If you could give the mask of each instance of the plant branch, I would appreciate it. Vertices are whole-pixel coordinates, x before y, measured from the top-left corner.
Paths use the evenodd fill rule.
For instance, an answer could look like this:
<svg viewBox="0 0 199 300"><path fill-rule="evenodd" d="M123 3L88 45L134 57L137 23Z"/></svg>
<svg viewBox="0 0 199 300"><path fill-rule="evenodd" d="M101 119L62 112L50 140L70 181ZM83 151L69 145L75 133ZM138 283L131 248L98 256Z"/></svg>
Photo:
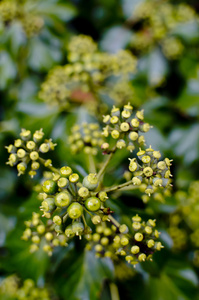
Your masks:
<svg viewBox="0 0 199 300"><path fill-rule="evenodd" d="M106 193L118 190L123 188L124 187L128 186L133 184L131 179L130 181L128 181L122 184L115 186L114 186L110 188L105 189L104 192L108 192Z"/></svg>
<svg viewBox="0 0 199 300"><path fill-rule="evenodd" d="M48 166L46 167L52 171L52 172L60 174L58 169L57 169L52 166ZM44 159L39 157L38 161L43 165L45 166L45 160Z"/></svg>
<svg viewBox="0 0 199 300"><path fill-rule="evenodd" d="M102 167L98 173L97 178L98 176L98 180L100 180L101 177L105 171L114 153L113 151L111 154L110 153L107 159Z"/></svg>
<svg viewBox="0 0 199 300"><path fill-rule="evenodd" d="M118 289L115 283L111 282L112 283L109 283L110 292L111 296L111 300L120 300Z"/></svg>

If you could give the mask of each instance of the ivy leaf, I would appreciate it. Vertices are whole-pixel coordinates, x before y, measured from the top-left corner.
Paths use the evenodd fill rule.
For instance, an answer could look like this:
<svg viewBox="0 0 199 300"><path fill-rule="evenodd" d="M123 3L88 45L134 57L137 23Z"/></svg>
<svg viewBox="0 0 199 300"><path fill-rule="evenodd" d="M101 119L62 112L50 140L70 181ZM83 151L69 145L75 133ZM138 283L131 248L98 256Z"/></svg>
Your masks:
<svg viewBox="0 0 199 300"><path fill-rule="evenodd" d="M97 260L93 252L87 251L81 256L73 250L67 255L68 259L64 262L62 260L62 268L65 268L65 274L59 277L57 284L59 285L59 289L63 297L67 295L67 300L98 300L101 292L102 284L105 279L113 279L113 266L111 260L105 258ZM60 275L61 270L58 270Z"/></svg>
<svg viewBox="0 0 199 300"><path fill-rule="evenodd" d="M10 55L5 51L1 51L0 54L0 75L1 73L0 80L0 89L4 89L8 86L12 79L14 79L17 73L17 71L15 65L15 64L12 59Z"/></svg>

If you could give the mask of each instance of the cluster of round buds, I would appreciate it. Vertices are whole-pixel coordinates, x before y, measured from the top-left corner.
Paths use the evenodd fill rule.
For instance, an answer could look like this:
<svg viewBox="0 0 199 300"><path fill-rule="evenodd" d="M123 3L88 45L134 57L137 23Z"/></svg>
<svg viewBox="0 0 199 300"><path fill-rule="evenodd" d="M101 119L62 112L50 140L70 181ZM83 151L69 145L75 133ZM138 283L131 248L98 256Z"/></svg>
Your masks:
<svg viewBox="0 0 199 300"><path fill-rule="evenodd" d="M120 51L116 54L111 54L99 51L95 43L90 37L81 35L72 38L72 39L68 46L69 51L68 58L69 62L68 65L55 67L49 74L46 81L42 85L39 97L50 104L61 106L63 109L67 109L72 103L81 103L86 105L91 109L98 112L104 110L106 106L101 100L101 93L105 91L109 94L113 87L113 81L115 83L121 80L129 82L128 76L134 72L136 67L136 59L130 52L123 50ZM114 78L114 80L107 80Z"/></svg>
<svg viewBox="0 0 199 300"><path fill-rule="evenodd" d="M130 233L128 227L124 224L120 225L118 228L113 225L110 229L109 227L97 226L96 231L93 235L88 235L87 238L90 242L90 247L88 244L87 249L91 248L94 246L97 256L105 256L110 257L113 259L117 259L117 256L123 256L128 263L135 265L139 262L142 262L146 260L151 260L153 253L157 250L161 250L162 246L161 242L157 241L159 236L159 232L155 229L156 225L155 220L150 219L146 222L142 221L140 216L137 215L132 218L132 228Z"/></svg>
<svg viewBox="0 0 199 300"><path fill-rule="evenodd" d="M55 247L60 246L66 247L68 245L66 236L62 234L58 235L56 231L55 230L55 224L50 220L48 220L46 224L40 219L40 214L33 212L31 220L25 221L26 228L21 238L22 239L26 241L31 241L32 243L30 246L30 252L33 253L39 250L40 246L48 255L52 255L52 252Z"/></svg>
<svg viewBox="0 0 199 300"><path fill-rule="evenodd" d="M100 129L98 123L84 123L81 125L77 125L73 126L71 131L73 135L69 136L69 140L71 151L75 154L82 151L82 149L84 153L89 154L96 155L98 152L99 146L100 148L103 142L103 141Z"/></svg>
<svg viewBox="0 0 199 300"><path fill-rule="evenodd" d="M5 299L26 300L26 299L33 300L38 300L36 299L45 300L49 300L51 299L49 291L45 287L41 288L38 288L35 284L35 282L31 279L26 279L23 283L16 275L12 275L7 277L0 283L0 293L1 299Z"/></svg>
<svg viewBox="0 0 199 300"><path fill-rule="evenodd" d="M162 50L164 54L168 59L173 60L177 59L182 55L184 48L184 47L180 40L174 37L167 37L169 38L165 38L162 42Z"/></svg>
<svg viewBox="0 0 199 300"><path fill-rule="evenodd" d="M144 150L140 149L138 153L137 151L137 156L141 162L141 164L139 164L136 158L130 159L129 169L133 174L132 183L137 186L142 186L146 194L150 196L152 194L159 188L167 188L170 184L170 177L172 176L170 172L171 161L167 158L160 160L161 156L160 151L154 151L151 147Z"/></svg>
<svg viewBox="0 0 199 300"><path fill-rule="evenodd" d="M113 107L110 115L106 115L103 117L103 121L106 125L103 130L103 134L107 139L110 135L111 139L110 142L103 143L101 147L105 152L108 151L110 146L115 146L119 149L125 148L132 152L135 148L136 145L143 145L145 142L144 136L141 134L148 132L151 126L147 123L144 122L144 114L143 110L133 113L133 108L129 103L123 107L122 111L118 108L114 106Z"/></svg>
<svg viewBox="0 0 199 300"><path fill-rule="evenodd" d="M0 2L0 20L2 20L6 26L7 22L20 21L23 29L27 37L30 37L34 35L39 33L44 24L43 20L40 16L36 14L31 12L30 9L31 6L27 4L27 8L26 6L26 2L22 4L21 5L20 1L15 0L9 1L11 0L4 0Z"/></svg>
<svg viewBox="0 0 199 300"><path fill-rule="evenodd" d="M40 168L41 159L46 167L51 166L51 160L49 159L43 161L41 155L53 150L56 145L52 141L51 139L47 139L43 141L44 134L42 129L35 131L32 135L30 130L22 129L20 134L20 138L14 141L14 144L10 144L9 146L6 146L8 153L10 154L8 160L7 164L8 164L12 167L16 165L18 172L18 176L19 176L25 173L29 162L31 165L31 169L28 174L32 177L36 175L38 169Z"/></svg>
<svg viewBox="0 0 199 300"><path fill-rule="evenodd" d="M106 192L101 191L99 192L95 192L98 186L98 181L97 174L91 173L83 178L82 184L80 181L79 175L73 172L71 168L67 166L65 166L60 169L59 173L54 174L53 177L44 181L42 187L43 191L39 194L39 198L42 202L41 203L40 209L43 213L43 217L49 218L49 224L54 224L50 228L54 230L55 234L61 235L61 239L64 236L67 240L75 236L79 236L80 240L82 235L87 234L91 232L91 228L87 225L85 215L87 214L91 216L91 220L93 224L99 224L102 220L106 220L109 210L104 207L104 203L108 198ZM25 235L23 237L24 240Z"/></svg>

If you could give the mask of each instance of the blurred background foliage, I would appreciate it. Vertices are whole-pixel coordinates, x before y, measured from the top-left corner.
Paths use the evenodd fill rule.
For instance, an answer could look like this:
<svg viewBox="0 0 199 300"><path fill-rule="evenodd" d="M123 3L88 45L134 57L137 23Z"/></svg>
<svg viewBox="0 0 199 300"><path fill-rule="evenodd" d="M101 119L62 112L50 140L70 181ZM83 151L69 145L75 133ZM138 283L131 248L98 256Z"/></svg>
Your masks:
<svg viewBox="0 0 199 300"><path fill-rule="evenodd" d="M11 0L2 0L0 4L0 115L1 168L0 173L0 276L1 280L0 299L51 299L84 300L95 299L112 300L125 299L178 300L199 299L198 287L199 261L199 224L198 220L199 208L199 183L198 178L199 156L199 1L120 0L73 0L69 1L53 0ZM7 159L7 153L4 147L10 143L18 136L21 127L33 130L43 128L46 135L58 143L53 158L57 167L65 164L86 167L83 153L74 157L70 152L67 140L72 126L77 122L96 120L113 104L122 105L127 91L131 94L126 96L133 106L145 109L145 118L153 127L146 136L146 142L165 156L173 158L172 174L174 174L172 195L166 198L164 203L156 201L142 202L139 194L134 194L126 192L117 201L117 196L111 200L111 206L123 221L137 213L156 219L162 242L165 247L160 253L155 254L153 262L140 264L135 270L124 263L114 265L108 258L96 259L93 253L84 251L85 242L74 241L67 249L58 249L51 258L41 251L30 255L26 242L21 240L25 220L29 219L33 211L38 211L38 205L33 187L40 177L31 180L26 174L18 178L15 170L5 166ZM114 55L121 49L129 50L137 59L137 69L125 81L128 86L122 86L117 95L121 101L111 100L107 87L116 85L114 79L102 83L103 94L99 92L99 85L86 92L78 86L74 87L75 97L70 97L68 106L49 106L43 100L39 92L55 66L73 65L69 57L70 52L68 46L70 38L79 34L90 35L98 45L99 53ZM117 182L125 167L123 157L119 157L121 166L106 182ZM119 83L124 78L119 74Z"/></svg>

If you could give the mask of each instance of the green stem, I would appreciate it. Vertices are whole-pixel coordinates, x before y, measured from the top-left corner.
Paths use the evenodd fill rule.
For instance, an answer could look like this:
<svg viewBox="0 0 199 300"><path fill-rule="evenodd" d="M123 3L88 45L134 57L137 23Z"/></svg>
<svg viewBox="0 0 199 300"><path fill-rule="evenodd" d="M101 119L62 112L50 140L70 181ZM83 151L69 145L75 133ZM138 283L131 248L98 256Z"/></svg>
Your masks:
<svg viewBox="0 0 199 300"><path fill-rule="evenodd" d="M68 213L64 215L63 218L63 223L65 223L67 219L68 215Z"/></svg>
<svg viewBox="0 0 199 300"><path fill-rule="evenodd" d="M46 167L52 171L52 172L60 174L59 170L55 168L52 166L48 166ZM43 158L39 158L38 160L41 164L45 166L45 160Z"/></svg>
<svg viewBox="0 0 199 300"><path fill-rule="evenodd" d="M101 177L105 171L114 153L113 151L111 154L110 153L107 159L102 167L98 173L97 178L98 176L98 180L100 180Z"/></svg>
<svg viewBox="0 0 199 300"><path fill-rule="evenodd" d="M111 282L112 283L109 283L110 292L111 296L111 300L120 300L119 293L118 289L115 283Z"/></svg>
<svg viewBox="0 0 199 300"><path fill-rule="evenodd" d="M121 189L124 187L134 184L132 182L132 180L126 182L125 183L115 186L112 187L104 190L104 192L108 192L106 193Z"/></svg>
<svg viewBox="0 0 199 300"><path fill-rule="evenodd" d="M120 227L120 223L116 220L114 219L116 218L111 217L113 216L109 214L108 217L111 222L118 228Z"/></svg>
<svg viewBox="0 0 199 300"><path fill-rule="evenodd" d="M89 169L89 173L96 173L96 167L93 155L92 154L88 154L88 161Z"/></svg>

